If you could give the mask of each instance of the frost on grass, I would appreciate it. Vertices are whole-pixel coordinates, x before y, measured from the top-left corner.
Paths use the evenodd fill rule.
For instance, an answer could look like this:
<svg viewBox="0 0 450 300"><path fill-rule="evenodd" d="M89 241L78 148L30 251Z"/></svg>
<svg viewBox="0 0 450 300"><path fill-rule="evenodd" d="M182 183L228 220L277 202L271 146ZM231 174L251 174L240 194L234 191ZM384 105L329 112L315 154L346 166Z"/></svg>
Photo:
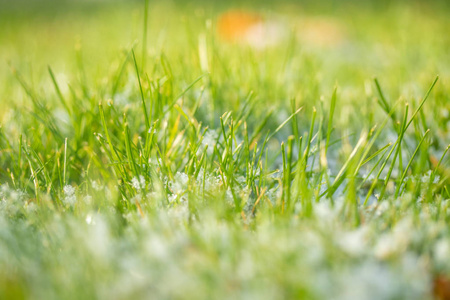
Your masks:
<svg viewBox="0 0 450 300"><path fill-rule="evenodd" d="M34 271L40 274L39 280L49 280L58 275L63 267L66 280L52 283L51 288L61 287L61 297L78 289L78 284L83 283L89 287L86 295L104 299L119 295L123 298L131 297L137 293L156 295L160 298L187 298L232 297L235 293L251 295L259 299L271 299L281 292L277 278L284 278L283 287L319 299L425 299L431 292L431 269L450 272L450 236L448 227L443 223L433 221L432 211L424 207L423 219L429 221L417 226L412 215L406 213L398 219L391 229L387 229L386 217L404 204L401 199L397 204L384 207L382 215L361 211L370 222L357 228L349 228L340 222L340 212L344 207L338 204L332 205L325 200L314 204L314 216L321 222L288 220L276 227L267 219L256 221L256 230L245 230L230 225L207 207L197 210L195 219L191 217L188 197L164 208L158 208L160 213L143 217L136 211L129 211L122 217L129 223L118 233L115 228L121 223L116 211L91 211L76 217L68 212L43 219L45 226L36 228L33 234L29 231L31 225L25 218L18 223L8 218L9 212L2 203L0 211L0 240L0 264L5 268L14 268L16 276L31 277ZM1 200L18 202L26 196L2 185ZM23 260L33 261L38 258L44 261L42 265L17 265L12 258L18 256ZM65 186L64 193L66 197L85 196L72 186ZM186 187L185 173L176 175L181 193ZM35 284L32 289L35 293L47 295L48 287ZM39 251L23 248L30 237ZM83 278L80 270L89 270L95 279ZM232 291L225 287L237 281L241 283ZM439 209L448 210L448 203L442 201ZM61 247L64 251L48 251L49 247ZM8 233L12 232L25 238L18 240ZM17 249L10 247L12 241L19 243ZM51 231L52 241L48 240L47 231ZM204 281L205 271L211 280ZM24 211L25 215L32 217L30 212Z"/></svg>
<svg viewBox="0 0 450 300"><path fill-rule="evenodd" d="M186 190L189 179L188 175L184 173L180 172L177 172L174 177L174 180L169 182L168 181L168 186L171 191L175 194L180 194Z"/></svg>
<svg viewBox="0 0 450 300"><path fill-rule="evenodd" d="M134 189L139 190L144 189L146 185L146 181L144 176L140 175L139 176L139 180L137 177L133 177L131 181L131 185L132 185Z"/></svg>
<svg viewBox="0 0 450 300"><path fill-rule="evenodd" d="M30 202L30 204L26 199L26 193L20 190L16 189L10 188L8 184L4 184L0 186L0 211L2 212L7 216L14 217L24 208L29 210L33 210L34 204Z"/></svg>
<svg viewBox="0 0 450 300"><path fill-rule="evenodd" d="M63 199L65 204L72 206L74 205L77 199L76 194L75 196L76 188L70 185L65 185L63 191L64 189L64 197Z"/></svg>
<svg viewBox="0 0 450 300"><path fill-rule="evenodd" d="M215 131L211 130L207 130L207 131L203 137L202 141L203 149L208 146L207 150L207 154L210 155L212 154L216 145L217 141L219 137L217 133Z"/></svg>

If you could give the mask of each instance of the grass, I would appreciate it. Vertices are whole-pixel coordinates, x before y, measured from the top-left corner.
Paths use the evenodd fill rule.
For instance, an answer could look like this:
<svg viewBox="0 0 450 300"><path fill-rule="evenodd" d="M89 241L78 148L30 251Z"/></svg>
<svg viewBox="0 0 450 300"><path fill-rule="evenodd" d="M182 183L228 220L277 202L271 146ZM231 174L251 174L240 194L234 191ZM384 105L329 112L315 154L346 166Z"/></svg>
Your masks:
<svg viewBox="0 0 450 300"><path fill-rule="evenodd" d="M450 215L449 114L450 70L447 7L439 2L378 5L345 3L341 6L283 3L276 7L267 3L256 8L265 18L277 20L285 27L285 37L272 46L256 49L250 45L224 41L216 32L217 17L229 7L222 5L144 3L106 4L67 12L55 9L20 15L15 9L0 20L0 55L3 59L0 78L0 299L127 299L132 298L187 299L243 298L254 299L438 299L450 281ZM327 31L316 31L326 24L340 30L342 38L331 45L309 37L306 24L313 24L314 38Z"/></svg>

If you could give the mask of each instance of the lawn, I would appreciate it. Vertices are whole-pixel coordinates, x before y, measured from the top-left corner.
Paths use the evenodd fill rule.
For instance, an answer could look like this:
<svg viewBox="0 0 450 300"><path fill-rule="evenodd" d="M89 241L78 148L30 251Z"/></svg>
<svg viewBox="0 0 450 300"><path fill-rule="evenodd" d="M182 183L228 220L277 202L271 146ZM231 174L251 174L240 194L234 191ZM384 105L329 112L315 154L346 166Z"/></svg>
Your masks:
<svg viewBox="0 0 450 300"><path fill-rule="evenodd" d="M0 0L0 299L437 299L450 299L450 7L446 1L226 1L74 1Z"/></svg>

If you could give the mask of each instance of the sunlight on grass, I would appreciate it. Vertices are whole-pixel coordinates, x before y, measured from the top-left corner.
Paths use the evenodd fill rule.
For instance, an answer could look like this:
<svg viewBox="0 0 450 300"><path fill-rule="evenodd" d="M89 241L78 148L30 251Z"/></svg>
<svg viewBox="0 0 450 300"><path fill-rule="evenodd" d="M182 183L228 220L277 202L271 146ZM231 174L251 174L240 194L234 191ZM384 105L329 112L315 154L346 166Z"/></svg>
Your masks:
<svg viewBox="0 0 450 300"><path fill-rule="evenodd" d="M450 275L450 65L448 29L450 7L444 2L347 2L325 1L318 3L283 1L279 3L216 2L66 1L55 5L23 1L4 5L0 13L0 246L0 299L293 299L449 299Z"/></svg>

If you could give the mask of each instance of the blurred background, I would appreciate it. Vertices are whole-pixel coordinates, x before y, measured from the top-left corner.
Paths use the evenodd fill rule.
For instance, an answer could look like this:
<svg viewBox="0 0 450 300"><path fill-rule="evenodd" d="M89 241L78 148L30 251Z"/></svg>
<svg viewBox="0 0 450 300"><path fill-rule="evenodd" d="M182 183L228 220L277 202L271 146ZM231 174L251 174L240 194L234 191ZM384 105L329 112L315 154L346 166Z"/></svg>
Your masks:
<svg viewBox="0 0 450 300"><path fill-rule="evenodd" d="M94 1L80 0L49 1L41 0L22 0L10 1L0 0L0 85L3 91L1 102L22 103L24 96L11 72L18 69L30 84L43 91L48 88L53 90L46 66L51 66L64 92L75 82L85 82L93 88L109 83L111 73L119 68L125 55L133 48L145 71L151 76L158 73L156 69L163 57L167 58L173 77L182 87L202 74L211 73L217 88L216 95L228 99L245 96L251 90L256 91L263 100L279 101L280 107L289 106L289 99L294 97L309 110L323 96L328 98L335 84L341 85L341 109L349 114L362 111L370 120L372 105L370 98L373 94L372 77L379 78L389 99L395 99L401 96L413 99L422 97L435 75L440 74L440 84L436 90L437 95L444 93L444 86L450 86L450 6L449 1L227 1L149 1L147 32L144 23L145 1L98 0ZM109 96L97 88L92 94L100 99ZM448 104L443 104L442 121L448 120ZM218 112L228 109L226 100ZM280 113L281 120L288 115Z"/></svg>

